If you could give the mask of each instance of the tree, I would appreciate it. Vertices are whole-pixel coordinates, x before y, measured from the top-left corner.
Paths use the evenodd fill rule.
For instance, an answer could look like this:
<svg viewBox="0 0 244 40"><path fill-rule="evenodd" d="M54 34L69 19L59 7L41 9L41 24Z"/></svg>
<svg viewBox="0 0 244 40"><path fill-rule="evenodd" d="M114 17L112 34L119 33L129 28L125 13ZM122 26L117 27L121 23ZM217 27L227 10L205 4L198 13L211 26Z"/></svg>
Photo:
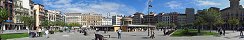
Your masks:
<svg viewBox="0 0 244 40"><path fill-rule="evenodd" d="M32 31L34 24L35 26L35 19L33 17L29 16L16 16L19 17L20 21L22 21L24 25L26 25L28 28L28 33L31 28Z"/></svg>
<svg viewBox="0 0 244 40"><path fill-rule="evenodd" d="M201 16L197 16L195 22L194 20L194 25L198 26L197 29L198 29L198 33L200 33L202 31L200 30L203 26L204 25L208 24L207 23ZM201 26L201 27L200 28L200 26Z"/></svg>
<svg viewBox="0 0 244 40"><path fill-rule="evenodd" d="M169 23L164 22L160 22L156 24L158 28L159 27L162 29L163 28L164 35L166 35L166 30L169 25Z"/></svg>
<svg viewBox="0 0 244 40"><path fill-rule="evenodd" d="M233 33L235 29L235 28L239 23L239 19L232 17L230 18L229 18L227 22L228 22L228 25L229 23L232 27Z"/></svg>
<svg viewBox="0 0 244 40"><path fill-rule="evenodd" d="M54 22L55 26L65 26L66 25L65 22L61 21L56 21Z"/></svg>
<svg viewBox="0 0 244 40"><path fill-rule="evenodd" d="M205 10L202 12L200 13L204 13L202 15L202 17L208 24L210 28L210 32L211 32L212 28L214 25L215 24L216 24L219 19L220 17L221 19L221 15L219 11L212 9L207 9L209 10Z"/></svg>
<svg viewBox="0 0 244 40"><path fill-rule="evenodd" d="M78 23L70 23L69 22L68 27L72 27L79 26L81 25Z"/></svg>
<svg viewBox="0 0 244 40"><path fill-rule="evenodd" d="M0 8L0 28L3 24L5 19L6 20L7 20L9 16L10 15L6 9L2 8ZM1 40L1 34L0 36L0 40ZM2 32L2 28L0 31L1 32Z"/></svg>
<svg viewBox="0 0 244 40"><path fill-rule="evenodd" d="M162 30L162 28L167 26L165 22L160 22L155 25Z"/></svg>
<svg viewBox="0 0 244 40"><path fill-rule="evenodd" d="M176 28L176 24L175 23L171 23L169 24L170 28L174 29L172 28Z"/></svg>
<svg viewBox="0 0 244 40"><path fill-rule="evenodd" d="M49 26L53 26L53 22L48 20L44 20L41 22L41 26L42 26L48 29L51 27Z"/></svg>

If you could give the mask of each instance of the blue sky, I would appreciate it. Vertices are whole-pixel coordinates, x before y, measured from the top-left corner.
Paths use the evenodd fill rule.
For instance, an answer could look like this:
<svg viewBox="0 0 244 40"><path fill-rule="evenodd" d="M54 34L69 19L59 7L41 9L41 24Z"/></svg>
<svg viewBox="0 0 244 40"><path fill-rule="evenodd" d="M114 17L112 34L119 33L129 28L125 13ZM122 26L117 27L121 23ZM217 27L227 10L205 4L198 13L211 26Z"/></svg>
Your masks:
<svg viewBox="0 0 244 40"><path fill-rule="evenodd" d="M59 10L63 12L63 13L72 12L76 12L87 13L92 12L104 14L110 13L112 15L131 15L135 13L136 12L141 12L146 13L147 11L147 1L149 0L32 0L36 3L43 4L45 7L45 9L52 10ZM217 7L222 9L228 7L229 7L229 0L153 0L152 3L153 7L150 10L157 13L164 12L168 13L171 12L177 12L184 13L186 7L187 8L194 8L195 10L199 10L211 7ZM241 0L240 3L242 5L244 5L244 0Z"/></svg>

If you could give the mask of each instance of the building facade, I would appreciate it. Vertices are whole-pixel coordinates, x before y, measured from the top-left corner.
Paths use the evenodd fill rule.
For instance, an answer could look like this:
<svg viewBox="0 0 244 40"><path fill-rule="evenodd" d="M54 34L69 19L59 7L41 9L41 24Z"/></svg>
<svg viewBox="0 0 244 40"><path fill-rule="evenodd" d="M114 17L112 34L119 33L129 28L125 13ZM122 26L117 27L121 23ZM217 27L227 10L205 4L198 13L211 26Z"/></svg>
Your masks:
<svg viewBox="0 0 244 40"><path fill-rule="evenodd" d="M170 22L171 23L175 23L175 25L178 21L177 17L179 13L177 12L171 12L169 13L170 19L169 18Z"/></svg>
<svg viewBox="0 0 244 40"><path fill-rule="evenodd" d="M7 9L8 13L10 14L8 20L5 21L8 22L3 24L5 25L0 25L4 27L0 29L7 30L25 30L28 28L23 24L24 23L20 21L20 17L17 16L31 16L31 5L32 1L30 0L1 0L0 4L0 8L4 8Z"/></svg>
<svg viewBox="0 0 244 40"><path fill-rule="evenodd" d="M98 14L93 12L94 13L86 13L81 15L81 25L88 26L86 27L95 26L102 25L102 18L103 20L102 14Z"/></svg>
<svg viewBox="0 0 244 40"><path fill-rule="evenodd" d="M132 23L136 25L139 25L143 23L143 18L144 14L142 13L137 12L134 14L133 15L132 19L133 19Z"/></svg>
<svg viewBox="0 0 244 40"><path fill-rule="evenodd" d="M121 25L122 21L121 22L122 16L123 15L114 15L116 16L112 16L112 24L115 25Z"/></svg>
<svg viewBox="0 0 244 40"><path fill-rule="evenodd" d="M102 21L102 25L112 25L112 18L107 17L103 17Z"/></svg>
<svg viewBox="0 0 244 40"><path fill-rule="evenodd" d="M120 20L122 20L122 25L132 25L133 24L132 20L133 21L132 17L126 16L128 17L124 17Z"/></svg>
<svg viewBox="0 0 244 40"><path fill-rule="evenodd" d="M48 16L47 20L55 22L53 21L63 21L63 17L60 11L51 10L47 10L46 14L47 12L47 18Z"/></svg>
<svg viewBox="0 0 244 40"><path fill-rule="evenodd" d="M4 26L0 28L3 30L13 30L15 29L11 27L15 25L13 25L14 23L13 24L14 11L14 3L13 2L15 1L11 0L1 0L1 8L5 8L8 12L9 16L7 20L4 21L8 23L4 23L4 24L0 26Z"/></svg>
<svg viewBox="0 0 244 40"><path fill-rule="evenodd" d="M156 14L152 12L149 12L151 13L142 17L144 17L143 20L143 24L156 25L155 24L157 23ZM151 24L149 24L149 23L150 23Z"/></svg>
<svg viewBox="0 0 244 40"><path fill-rule="evenodd" d="M41 27L40 26L42 21L45 20L47 19L45 18L48 18L46 13L47 11L46 9L45 11L44 5L40 4L34 4L33 9L34 14L36 22L35 20L35 27L36 29L40 29ZM34 28L34 30L35 30L35 29Z"/></svg>
<svg viewBox="0 0 244 40"><path fill-rule="evenodd" d="M242 22L244 21L244 7L243 9L242 4L241 6L239 1L241 0L229 0L230 2L230 7L228 7L222 10L220 10L222 17L226 23L228 20L228 19L233 18L239 19L241 23ZM227 24L224 26L229 26Z"/></svg>
<svg viewBox="0 0 244 40"><path fill-rule="evenodd" d="M187 23L193 23L195 19L195 12L194 8L187 8L186 7L185 12L187 18L186 22L187 20Z"/></svg>
<svg viewBox="0 0 244 40"><path fill-rule="evenodd" d="M81 24L81 19L82 21L81 17L81 13L65 13L65 23L77 23Z"/></svg>
<svg viewBox="0 0 244 40"><path fill-rule="evenodd" d="M65 16L65 22L68 23L78 23L82 25L82 27L86 27L95 26L102 25L103 19L102 14L90 13L66 13ZM108 20L104 21L107 22L107 21Z"/></svg>
<svg viewBox="0 0 244 40"><path fill-rule="evenodd" d="M188 23L190 22L187 20L189 20L186 14L178 14L177 19L177 23L176 24L177 26L181 26Z"/></svg>

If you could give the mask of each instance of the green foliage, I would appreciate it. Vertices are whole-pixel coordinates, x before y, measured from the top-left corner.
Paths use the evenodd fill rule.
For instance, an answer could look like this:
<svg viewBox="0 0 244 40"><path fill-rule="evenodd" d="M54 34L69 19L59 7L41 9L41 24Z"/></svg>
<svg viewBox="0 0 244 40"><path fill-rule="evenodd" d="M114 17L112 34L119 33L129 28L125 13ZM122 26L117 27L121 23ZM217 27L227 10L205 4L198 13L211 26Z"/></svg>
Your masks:
<svg viewBox="0 0 244 40"><path fill-rule="evenodd" d="M160 28L168 26L166 25L168 24L164 22L160 22L155 25Z"/></svg>
<svg viewBox="0 0 244 40"><path fill-rule="evenodd" d="M9 15L8 11L6 9L0 8L0 22L2 22L7 19L8 19Z"/></svg>
<svg viewBox="0 0 244 40"><path fill-rule="evenodd" d="M165 27L173 27L173 28L177 26L173 23L160 22L159 22L155 25L160 28Z"/></svg>
<svg viewBox="0 0 244 40"><path fill-rule="evenodd" d="M189 29L187 32L187 30L179 29L180 30L176 30L171 36L206 36L213 35L217 35L218 33L214 32L202 31L204 32L198 33L197 30L193 29Z"/></svg>
<svg viewBox="0 0 244 40"><path fill-rule="evenodd" d="M68 26L70 27L81 26L79 23L69 23Z"/></svg>
<svg viewBox="0 0 244 40"><path fill-rule="evenodd" d="M53 26L53 22L48 20L45 20L41 22L41 26L46 27Z"/></svg>
<svg viewBox="0 0 244 40"><path fill-rule="evenodd" d="M236 18L232 17L233 18L228 19L227 23L228 21L228 24L233 25L238 25L240 20Z"/></svg>
<svg viewBox="0 0 244 40"><path fill-rule="evenodd" d="M175 28L176 26L176 24L174 23L170 23L169 26Z"/></svg>
<svg viewBox="0 0 244 40"><path fill-rule="evenodd" d="M221 13L219 11L212 9L207 9L209 10L204 10L203 13L203 15L199 16L203 18L203 20L205 20L208 24L215 25L213 24L218 24L219 21L217 20L223 20L221 17Z"/></svg>
<svg viewBox="0 0 244 40"><path fill-rule="evenodd" d="M214 26L219 25L225 24L224 19L220 18L218 18L216 22L216 23L213 24L216 25Z"/></svg>
<svg viewBox="0 0 244 40"><path fill-rule="evenodd" d="M10 34L0 34L1 36L1 38L6 39L19 38L28 37L28 33L14 33Z"/></svg>
<svg viewBox="0 0 244 40"><path fill-rule="evenodd" d="M224 24L225 23L221 17L221 13L217 10L211 9L207 9L209 10L205 10L201 12L200 11L201 15L200 13L198 18L197 16L197 19L194 24L197 25L204 25L208 24L209 27L210 25L210 33L212 29L212 27L214 27L218 25Z"/></svg>
<svg viewBox="0 0 244 40"><path fill-rule="evenodd" d="M21 21L26 25L27 25L31 26L35 24L35 20L34 17L28 16L17 16L20 17L20 21Z"/></svg>
<svg viewBox="0 0 244 40"><path fill-rule="evenodd" d="M57 26L66 26L67 24L65 22L61 21L56 21L53 23Z"/></svg>
<svg viewBox="0 0 244 40"><path fill-rule="evenodd" d="M204 17L198 16L197 15L195 22L194 20L194 25L206 25L208 23L202 18Z"/></svg>

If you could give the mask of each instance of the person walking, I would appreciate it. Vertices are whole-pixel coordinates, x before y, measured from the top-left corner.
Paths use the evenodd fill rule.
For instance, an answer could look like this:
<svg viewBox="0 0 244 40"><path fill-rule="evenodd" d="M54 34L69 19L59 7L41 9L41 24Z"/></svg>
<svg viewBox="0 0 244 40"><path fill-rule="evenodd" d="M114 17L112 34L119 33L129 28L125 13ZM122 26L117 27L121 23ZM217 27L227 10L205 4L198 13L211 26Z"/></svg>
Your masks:
<svg viewBox="0 0 244 40"><path fill-rule="evenodd" d="M155 38L154 34L155 36L155 32L153 31L152 30L152 35L149 37L153 39L154 38Z"/></svg>
<svg viewBox="0 0 244 40"><path fill-rule="evenodd" d="M46 38L49 38L48 34L49 36L49 30L46 30L45 33Z"/></svg>
<svg viewBox="0 0 244 40"><path fill-rule="evenodd" d="M42 30L40 29L38 29L37 33L37 37L41 37L41 34Z"/></svg>
<svg viewBox="0 0 244 40"><path fill-rule="evenodd" d="M121 34L122 30L120 29L117 31L118 35L118 39L121 39Z"/></svg>
<svg viewBox="0 0 244 40"><path fill-rule="evenodd" d="M95 40L98 40L99 38L99 32L100 31L96 30L95 35Z"/></svg>
<svg viewBox="0 0 244 40"><path fill-rule="evenodd" d="M240 36L243 36L243 27L241 27L239 28L240 34Z"/></svg>
<svg viewBox="0 0 244 40"><path fill-rule="evenodd" d="M221 28L219 32L220 34L221 36L223 34L223 30Z"/></svg>
<svg viewBox="0 0 244 40"><path fill-rule="evenodd" d="M87 34L87 33L85 29L83 30L84 34L82 34L86 36Z"/></svg>

